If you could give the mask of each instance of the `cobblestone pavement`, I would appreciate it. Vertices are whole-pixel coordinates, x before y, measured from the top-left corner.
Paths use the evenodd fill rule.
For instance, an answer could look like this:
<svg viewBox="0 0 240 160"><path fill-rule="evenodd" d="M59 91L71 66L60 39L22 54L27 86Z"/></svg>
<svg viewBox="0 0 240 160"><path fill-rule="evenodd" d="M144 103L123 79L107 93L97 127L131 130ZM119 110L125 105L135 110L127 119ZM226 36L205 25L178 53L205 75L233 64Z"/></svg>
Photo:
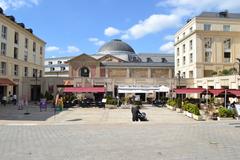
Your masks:
<svg viewBox="0 0 240 160"><path fill-rule="evenodd" d="M143 160L201 160L205 159L214 160L229 160L240 159L240 142L239 138L240 132L240 121L235 120L217 121L203 121L199 122L195 121L175 112L160 108L148 108L143 110L149 116L150 122L141 122L131 123L128 118L132 118L128 110L78 109L72 109L57 114L55 118L50 116L45 120L38 121L26 120L22 121L16 120L1 120L0 131L0 160L7 160L96 160L130 160L134 159ZM118 120L113 120L115 116Z"/></svg>

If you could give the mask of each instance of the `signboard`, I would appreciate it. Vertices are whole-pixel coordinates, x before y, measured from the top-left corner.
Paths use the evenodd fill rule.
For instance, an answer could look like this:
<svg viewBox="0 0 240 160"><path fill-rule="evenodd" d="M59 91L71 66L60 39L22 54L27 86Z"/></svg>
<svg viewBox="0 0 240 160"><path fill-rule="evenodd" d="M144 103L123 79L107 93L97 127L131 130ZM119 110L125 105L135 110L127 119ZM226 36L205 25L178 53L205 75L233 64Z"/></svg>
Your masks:
<svg viewBox="0 0 240 160"><path fill-rule="evenodd" d="M240 116L240 104L235 104L236 111L238 116Z"/></svg>

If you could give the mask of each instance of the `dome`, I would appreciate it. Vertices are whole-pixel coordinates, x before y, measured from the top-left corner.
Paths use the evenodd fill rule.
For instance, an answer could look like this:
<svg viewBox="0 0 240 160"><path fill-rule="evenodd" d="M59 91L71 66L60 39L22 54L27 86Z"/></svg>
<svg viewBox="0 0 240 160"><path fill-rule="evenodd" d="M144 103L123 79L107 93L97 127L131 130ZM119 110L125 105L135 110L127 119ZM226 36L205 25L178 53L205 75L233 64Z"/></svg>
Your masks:
<svg viewBox="0 0 240 160"><path fill-rule="evenodd" d="M101 53L105 53L109 54L109 52L112 53L119 52L117 53L122 52L127 52L129 55L129 53L131 54L135 54L135 52L131 46L124 42L118 39L113 39L113 40L105 44L100 48L98 52Z"/></svg>

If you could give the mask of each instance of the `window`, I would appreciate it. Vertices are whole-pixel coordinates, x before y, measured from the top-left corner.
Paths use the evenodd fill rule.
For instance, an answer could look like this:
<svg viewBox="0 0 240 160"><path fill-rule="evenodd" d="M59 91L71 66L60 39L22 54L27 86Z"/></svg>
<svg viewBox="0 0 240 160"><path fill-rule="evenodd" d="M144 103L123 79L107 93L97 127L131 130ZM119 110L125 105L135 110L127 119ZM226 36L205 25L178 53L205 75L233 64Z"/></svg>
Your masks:
<svg viewBox="0 0 240 160"><path fill-rule="evenodd" d="M28 52L26 50L24 53L24 61L28 61Z"/></svg>
<svg viewBox="0 0 240 160"><path fill-rule="evenodd" d="M183 65L185 65L186 61L186 57L184 55L183 60Z"/></svg>
<svg viewBox="0 0 240 160"><path fill-rule="evenodd" d="M27 77L28 77L28 67L24 67L24 76Z"/></svg>
<svg viewBox="0 0 240 160"><path fill-rule="evenodd" d="M177 59L177 66L179 66L179 59Z"/></svg>
<svg viewBox="0 0 240 160"><path fill-rule="evenodd" d="M34 52L33 57L33 63L37 64L36 63L36 54Z"/></svg>
<svg viewBox="0 0 240 160"><path fill-rule="evenodd" d="M18 72L19 68L18 65L14 65L14 76L18 76Z"/></svg>
<svg viewBox="0 0 240 160"><path fill-rule="evenodd" d="M14 43L17 44L19 43L19 36L18 32L15 32L14 39Z"/></svg>
<svg viewBox="0 0 240 160"><path fill-rule="evenodd" d="M33 52L36 52L36 44L37 43L33 42Z"/></svg>
<svg viewBox="0 0 240 160"><path fill-rule="evenodd" d="M185 78L186 77L186 73L184 71L183 73L183 78Z"/></svg>
<svg viewBox="0 0 240 160"><path fill-rule="evenodd" d="M0 75L6 75L6 70L7 70L6 66L6 62L1 62Z"/></svg>
<svg viewBox="0 0 240 160"><path fill-rule="evenodd" d="M52 65L53 63L54 62L50 61L49 60L48 65Z"/></svg>
<svg viewBox="0 0 240 160"><path fill-rule="evenodd" d="M193 78L193 71L189 71L189 78Z"/></svg>
<svg viewBox="0 0 240 160"><path fill-rule="evenodd" d="M224 52L224 61L225 63L229 63L230 62L231 54L230 52Z"/></svg>
<svg viewBox="0 0 240 160"><path fill-rule="evenodd" d="M43 53L43 48L44 47L40 46L40 55L44 54Z"/></svg>
<svg viewBox="0 0 240 160"><path fill-rule="evenodd" d="M27 50L28 46L28 40L29 39L25 38L25 47Z"/></svg>
<svg viewBox="0 0 240 160"><path fill-rule="evenodd" d="M224 40L224 50L230 50L231 48L231 39L228 39Z"/></svg>
<svg viewBox="0 0 240 160"><path fill-rule="evenodd" d="M18 48L14 47L14 59L18 59Z"/></svg>
<svg viewBox="0 0 240 160"><path fill-rule="evenodd" d="M61 71L65 71L67 69L65 67L61 67Z"/></svg>
<svg viewBox="0 0 240 160"><path fill-rule="evenodd" d="M177 41L179 41L179 37L177 37Z"/></svg>
<svg viewBox="0 0 240 160"><path fill-rule="evenodd" d="M193 46L193 42L194 41L190 40L189 45L189 49L192 50Z"/></svg>
<svg viewBox="0 0 240 160"><path fill-rule="evenodd" d="M211 29L211 24L204 24L204 31L210 31Z"/></svg>
<svg viewBox="0 0 240 160"><path fill-rule="evenodd" d="M204 38L204 43L205 49L211 49L212 47L212 38Z"/></svg>
<svg viewBox="0 0 240 160"><path fill-rule="evenodd" d="M2 41L1 46L1 55L6 55L6 43L3 43Z"/></svg>
<svg viewBox="0 0 240 160"><path fill-rule="evenodd" d="M55 69L56 68L52 67L51 66L50 71L55 71Z"/></svg>
<svg viewBox="0 0 240 160"><path fill-rule="evenodd" d="M228 32L230 31L230 25L223 25L223 31Z"/></svg>
<svg viewBox="0 0 240 160"><path fill-rule="evenodd" d="M179 48L177 48L177 56L179 56Z"/></svg>
<svg viewBox="0 0 240 160"><path fill-rule="evenodd" d="M89 77L90 73L89 69L86 67L82 67L79 71L80 73L78 74L82 77Z"/></svg>
<svg viewBox="0 0 240 160"><path fill-rule="evenodd" d="M1 35L3 39L7 39L7 27L3 25L2 28L2 34Z"/></svg>
<svg viewBox="0 0 240 160"><path fill-rule="evenodd" d="M189 30L190 30L190 34L191 33L193 32L193 28L191 26Z"/></svg>
<svg viewBox="0 0 240 160"><path fill-rule="evenodd" d="M37 77L37 71L38 73L37 69L33 69L33 77Z"/></svg>
<svg viewBox="0 0 240 160"><path fill-rule="evenodd" d="M62 64L62 61L58 61L58 64Z"/></svg>
<svg viewBox="0 0 240 160"><path fill-rule="evenodd" d="M209 62L207 63L211 62L211 60L212 52L210 51L205 51L205 62Z"/></svg>
<svg viewBox="0 0 240 160"><path fill-rule="evenodd" d="M185 53L186 49L186 47L184 43L182 50L183 50L183 53Z"/></svg>
<svg viewBox="0 0 240 160"><path fill-rule="evenodd" d="M193 54L191 53L190 55L189 62L192 63L193 61Z"/></svg>

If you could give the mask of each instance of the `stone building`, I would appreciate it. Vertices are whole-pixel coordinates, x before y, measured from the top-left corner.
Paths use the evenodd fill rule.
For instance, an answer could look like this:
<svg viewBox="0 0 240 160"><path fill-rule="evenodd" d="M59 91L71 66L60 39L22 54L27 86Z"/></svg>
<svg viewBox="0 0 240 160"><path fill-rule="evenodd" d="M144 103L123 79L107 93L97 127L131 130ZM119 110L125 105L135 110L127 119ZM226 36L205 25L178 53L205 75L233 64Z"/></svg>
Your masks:
<svg viewBox="0 0 240 160"><path fill-rule="evenodd" d="M169 95L170 90L174 87L174 56L171 54L160 54L142 53L136 54L133 48L126 43L118 39L114 39L101 47L97 53L93 55L87 54L82 54L68 61L69 65L69 75L71 83L74 87L78 87L79 89L85 87L91 88L98 87L104 87L106 92L104 93L109 95L123 97L129 95L139 95L142 100L145 101L149 98L154 98L166 95L167 91ZM97 95L95 93L95 98L104 96L103 94Z"/></svg>
<svg viewBox="0 0 240 160"><path fill-rule="evenodd" d="M0 40L1 49L0 54L0 99L3 96L8 96L11 94L15 94L19 97L22 97L25 93L26 95L23 84L24 80L23 79L27 77L42 77L44 74L43 70L44 70L45 43L45 42L35 35L33 34L33 30L25 27L24 23L18 23L13 16L8 16L4 14L2 9L0 7L0 33L1 31ZM36 85L35 81L28 84L32 95L37 95L40 90L40 86Z"/></svg>

